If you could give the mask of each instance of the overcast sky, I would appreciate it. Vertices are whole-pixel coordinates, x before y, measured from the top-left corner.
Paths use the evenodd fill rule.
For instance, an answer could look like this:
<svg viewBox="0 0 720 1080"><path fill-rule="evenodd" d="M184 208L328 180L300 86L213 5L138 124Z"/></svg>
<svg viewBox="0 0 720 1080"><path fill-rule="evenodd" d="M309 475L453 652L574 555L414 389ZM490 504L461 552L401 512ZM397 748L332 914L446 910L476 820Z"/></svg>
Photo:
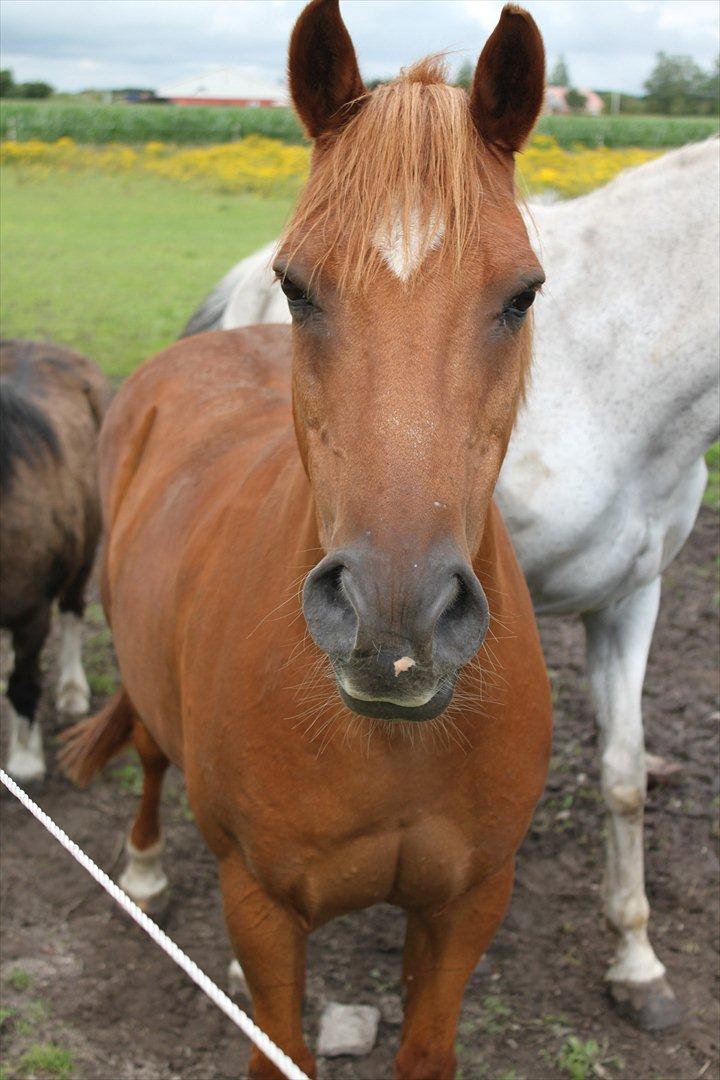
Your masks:
<svg viewBox="0 0 720 1080"><path fill-rule="evenodd" d="M154 87L229 65L245 67L273 82L283 80L285 53L290 28L303 5L302 0L3 0L0 6L2 67L11 67L17 81L45 79L61 90L126 86ZM544 34L550 67L562 52L578 87L640 92L658 51L689 54L706 69L711 66L718 51L720 29L718 0L527 0L525 6L532 12ZM500 14L502 0L342 0L341 7L356 46L362 71L367 78L394 75L401 66L440 49L456 50L455 65L464 57L475 57Z"/></svg>

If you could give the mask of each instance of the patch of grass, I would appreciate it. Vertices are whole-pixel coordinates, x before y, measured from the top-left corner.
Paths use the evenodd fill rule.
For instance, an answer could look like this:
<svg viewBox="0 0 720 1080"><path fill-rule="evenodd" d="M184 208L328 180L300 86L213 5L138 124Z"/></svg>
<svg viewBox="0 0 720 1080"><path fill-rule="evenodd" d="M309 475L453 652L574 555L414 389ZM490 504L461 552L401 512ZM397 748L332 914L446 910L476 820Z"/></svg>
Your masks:
<svg viewBox="0 0 720 1080"><path fill-rule="evenodd" d="M114 768L111 773L112 778L117 781L122 790L137 796L141 794L143 781L142 771L140 765L135 762L127 762Z"/></svg>
<svg viewBox="0 0 720 1080"><path fill-rule="evenodd" d="M177 798L180 816L185 821L191 822L195 820L193 811L190 806L186 790L184 787L179 790Z"/></svg>
<svg viewBox="0 0 720 1080"><path fill-rule="evenodd" d="M107 625L102 604L96 602L92 602L86 605L85 614L86 621L93 626L105 627Z"/></svg>
<svg viewBox="0 0 720 1080"><path fill-rule="evenodd" d="M45 1076L55 1078L59 1080L68 1080L72 1076L73 1064L72 1057L69 1051L56 1043L34 1043L22 1056L19 1063L19 1070L22 1075L31 1076Z"/></svg>
<svg viewBox="0 0 720 1080"><path fill-rule="evenodd" d="M118 684L118 678L112 674L99 674L87 673L87 677L90 688L93 695L101 697L109 697L116 691Z"/></svg>
<svg viewBox="0 0 720 1080"><path fill-rule="evenodd" d="M21 992L27 989L32 984L32 979L29 973L23 969L19 968L15 968L7 975L7 981L11 988L17 992Z"/></svg>
<svg viewBox="0 0 720 1080"><path fill-rule="evenodd" d="M512 1014L511 1009L501 1001L498 997L489 995L484 998L483 1003L483 1009L484 1015L482 1021L482 1025L485 1032L489 1034L496 1034L504 1031Z"/></svg>
<svg viewBox="0 0 720 1080"><path fill-rule="evenodd" d="M33 1037L36 1033L39 1026L47 1020L49 1013L48 1005L41 999L34 999L27 1003L22 1010L18 1017L16 1031L22 1036L26 1038Z"/></svg>
<svg viewBox="0 0 720 1080"><path fill-rule="evenodd" d="M290 200L219 194L150 176L74 175L53 174L25 179L3 168L0 214L2 258L2 319L4 336L54 341L73 348L97 361L110 376L118 380L130 373L144 359L172 342L208 291L235 262L279 234L290 208Z"/></svg>
<svg viewBox="0 0 720 1080"><path fill-rule="evenodd" d="M105 622L101 624L96 624L99 628L91 635L90 635L85 643L85 650L92 652L100 652L106 649L108 645L112 644L112 632Z"/></svg>
<svg viewBox="0 0 720 1080"><path fill-rule="evenodd" d="M617 1057L606 1057L607 1043L602 1046L594 1039L583 1040L575 1035L569 1035L563 1044L555 1059L555 1063L560 1070L568 1074L572 1080L589 1080L593 1077L607 1077L606 1067L612 1067L619 1071L623 1070L623 1061Z"/></svg>
<svg viewBox="0 0 720 1080"><path fill-rule="evenodd" d="M708 470L708 481L706 491L704 497L704 503L720 514L720 442L717 442L706 452L705 459Z"/></svg>

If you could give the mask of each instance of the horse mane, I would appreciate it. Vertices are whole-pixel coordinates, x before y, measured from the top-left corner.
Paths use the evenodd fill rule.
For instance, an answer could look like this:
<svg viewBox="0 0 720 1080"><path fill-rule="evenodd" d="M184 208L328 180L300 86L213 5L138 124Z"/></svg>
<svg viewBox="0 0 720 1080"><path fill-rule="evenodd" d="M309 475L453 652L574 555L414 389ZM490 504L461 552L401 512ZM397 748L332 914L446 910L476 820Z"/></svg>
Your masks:
<svg viewBox="0 0 720 1080"><path fill-rule="evenodd" d="M61 461L61 451L57 434L51 422L38 406L20 391L6 375L0 378L0 493L7 494L15 477L18 463L22 461L29 465L38 465L47 453L56 461Z"/></svg>
<svg viewBox="0 0 720 1080"><path fill-rule="evenodd" d="M374 279L384 263L377 244L384 237L402 237L407 250L429 250L438 234L443 236L442 250L459 270L473 233L483 195L482 142L473 123L466 91L447 84L444 57L431 55L402 72L398 78L363 97L353 116L339 131L317 139L311 174L280 244L292 255L312 233L322 239L323 253L311 269L311 276L318 274L329 255L338 258L337 281L339 289L358 288Z"/></svg>

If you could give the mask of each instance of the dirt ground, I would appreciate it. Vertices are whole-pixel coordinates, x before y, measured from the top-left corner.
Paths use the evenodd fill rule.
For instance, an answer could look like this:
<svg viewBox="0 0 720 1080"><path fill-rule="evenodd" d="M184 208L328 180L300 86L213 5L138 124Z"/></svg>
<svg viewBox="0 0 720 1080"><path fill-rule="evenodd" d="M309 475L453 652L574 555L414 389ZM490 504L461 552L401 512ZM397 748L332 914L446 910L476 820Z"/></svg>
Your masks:
<svg viewBox="0 0 720 1080"><path fill-rule="evenodd" d="M666 575L661 613L650 662L644 703L648 749L683 765L677 782L650 791L646 819L648 891L652 908L652 938L687 1013L681 1028L658 1036L640 1033L612 1013L601 979L613 945L600 913L603 840L595 731L585 683L582 627L574 619L544 619L541 628L556 699L555 748L547 790L520 855L516 889L507 920L468 986L458 1035L459 1075L466 1080L570 1077L685 1078L718 1077L718 1003L717 586L717 516L705 509L685 549ZM6 792L2 796L2 1077L75 1077L96 1080L218 1080L243 1076L248 1053L246 1040L140 931L113 910L112 902ZM387 906L332 922L311 940L305 1026L314 1046L319 1012L327 1000L381 1005L383 1016L376 1048L368 1058L320 1061L321 1078L389 1078L399 1037L402 915ZM167 864L174 891L166 929L214 979L224 986L229 953L222 921L214 865L195 828L179 774L167 785L164 813L168 841ZM54 768L55 717L48 694L43 715L52 762L49 779L37 799L107 871L118 873L124 836L136 803L139 772L130 754L113 765L87 792L71 789ZM105 700L115 681L111 645L97 603L87 612L86 657L96 707ZM53 685L53 647L47 653L48 685Z"/></svg>

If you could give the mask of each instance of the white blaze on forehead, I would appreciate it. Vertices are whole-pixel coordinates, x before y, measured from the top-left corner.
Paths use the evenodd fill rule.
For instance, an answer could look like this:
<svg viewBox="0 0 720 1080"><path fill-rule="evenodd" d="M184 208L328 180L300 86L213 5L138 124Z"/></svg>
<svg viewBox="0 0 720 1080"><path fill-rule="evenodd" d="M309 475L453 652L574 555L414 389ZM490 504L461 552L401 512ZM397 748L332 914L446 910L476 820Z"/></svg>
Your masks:
<svg viewBox="0 0 720 1080"><path fill-rule="evenodd" d="M423 222L418 209L414 209L407 217L407 224L403 223L403 216L399 212L389 228L379 228L374 238L374 245L393 273L404 283L419 267L430 252L439 248L445 231L444 223L437 221L434 214L428 223Z"/></svg>

